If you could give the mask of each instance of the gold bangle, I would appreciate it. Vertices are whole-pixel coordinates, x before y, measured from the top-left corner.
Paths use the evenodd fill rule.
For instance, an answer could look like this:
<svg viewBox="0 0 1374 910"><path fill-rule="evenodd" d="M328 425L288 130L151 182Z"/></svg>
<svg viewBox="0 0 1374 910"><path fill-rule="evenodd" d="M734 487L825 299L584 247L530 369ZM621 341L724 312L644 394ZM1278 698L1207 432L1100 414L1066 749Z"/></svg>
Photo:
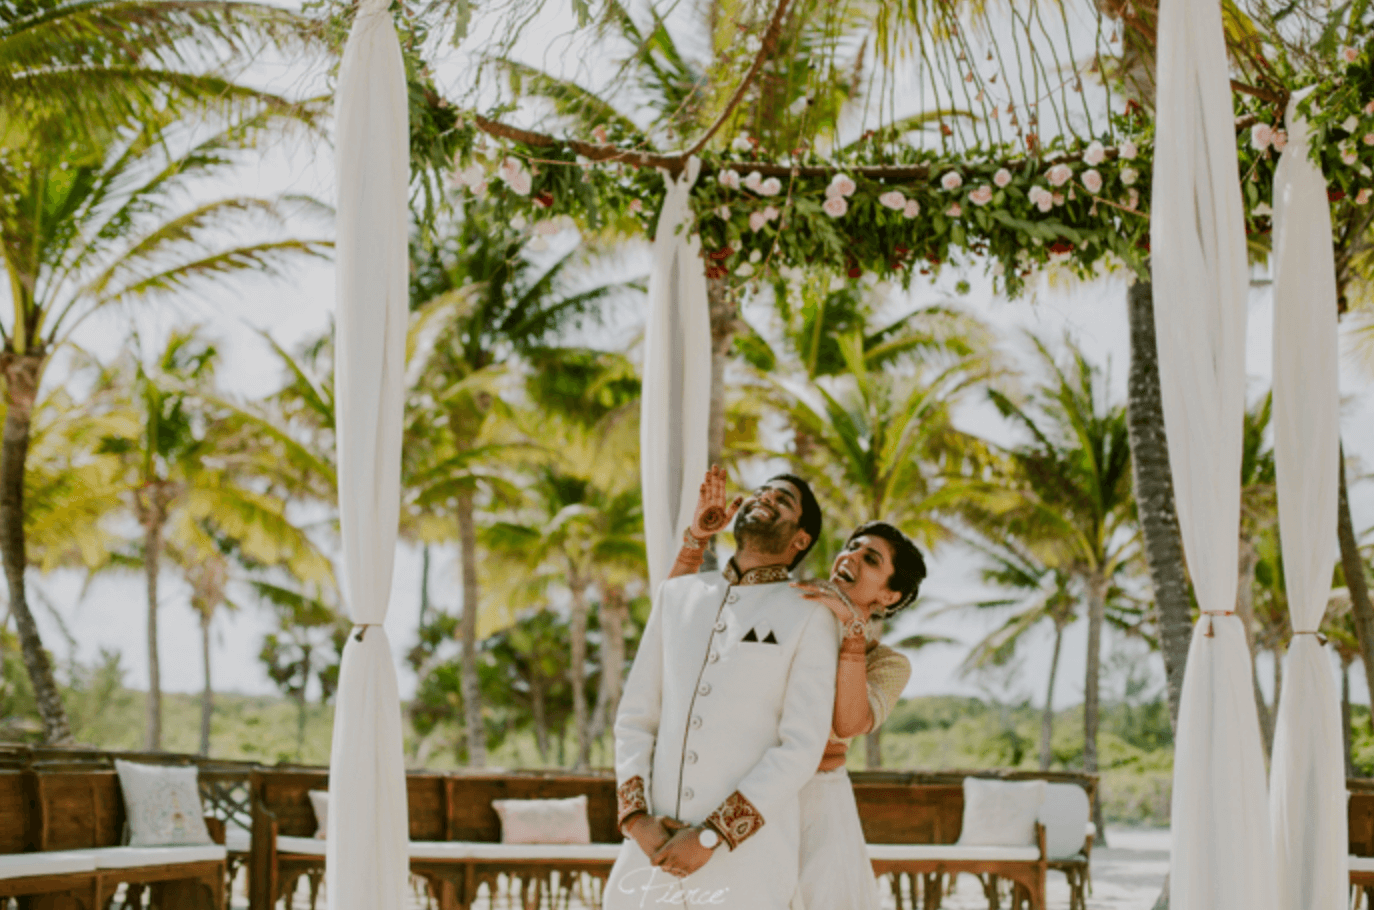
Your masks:
<svg viewBox="0 0 1374 910"><path fill-rule="evenodd" d="M688 548L700 550L704 549L710 538L704 539L699 539L692 535L690 526L683 532L683 545Z"/></svg>

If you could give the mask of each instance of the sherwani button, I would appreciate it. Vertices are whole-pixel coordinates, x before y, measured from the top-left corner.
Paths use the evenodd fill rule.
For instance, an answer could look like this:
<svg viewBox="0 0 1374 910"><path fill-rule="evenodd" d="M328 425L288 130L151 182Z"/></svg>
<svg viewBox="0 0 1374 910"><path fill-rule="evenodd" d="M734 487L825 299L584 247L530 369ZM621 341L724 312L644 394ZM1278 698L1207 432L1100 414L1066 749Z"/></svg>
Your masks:
<svg viewBox="0 0 1374 910"><path fill-rule="evenodd" d="M690 725L692 729L699 729L702 724L702 720L700 716L693 716L690 721Z"/></svg>
<svg viewBox="0 0 1374 910"><path fill-rule="evenodd" d="M698 693L703 696L709 695L711 690L710 684L704 682L700 684L698 689Z"/></svg>
<svg viewBox="0 0 1374 910"><path fill-rule="evenodd" d="M694 791L690 788L686 788L683 792L683 799L690 800L694 799Z"/></svg>
<svg viewBox="0 0 1374 910"><path fill-rule="evenodd" d="M722 632L726 630L727 624L722 620L718 620L713 627L716 632Z"/></svg>
<svg viewBox="0 0 1374 910"><path fill-rule="evenodd" d="M698 760L698 755L694 751L690 751L686 753L685 759L688 764L695 764Z"/></svg>
<svg viewBox="0 0 1374 910"><path fill-rule="evenodd" d="M729 604L733 604L739 601L739 595L736 593L732 593L727 596L726 601Z"/></svg>
<svg viewBox="0 0 1374 910"><path fill-rule="evenodd" d="M719 657L719 653L714 651L709 653L708 660L713 663L718 661Z"/></svg>

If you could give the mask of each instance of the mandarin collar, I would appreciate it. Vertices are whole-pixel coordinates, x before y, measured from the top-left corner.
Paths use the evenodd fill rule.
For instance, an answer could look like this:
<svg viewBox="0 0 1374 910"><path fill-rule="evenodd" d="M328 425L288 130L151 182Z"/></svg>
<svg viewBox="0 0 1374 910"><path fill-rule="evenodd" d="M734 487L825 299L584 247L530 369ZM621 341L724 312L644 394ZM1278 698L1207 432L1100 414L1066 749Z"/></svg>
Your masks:
<svg viewBox="0 0 1374 910"><path fill-rule="evenodd" d="M774 583L785 581L790 577L788 567L780 565L760 566L741 574L732 556L723 570L722 575L731 586L744 586Z"/></svg>

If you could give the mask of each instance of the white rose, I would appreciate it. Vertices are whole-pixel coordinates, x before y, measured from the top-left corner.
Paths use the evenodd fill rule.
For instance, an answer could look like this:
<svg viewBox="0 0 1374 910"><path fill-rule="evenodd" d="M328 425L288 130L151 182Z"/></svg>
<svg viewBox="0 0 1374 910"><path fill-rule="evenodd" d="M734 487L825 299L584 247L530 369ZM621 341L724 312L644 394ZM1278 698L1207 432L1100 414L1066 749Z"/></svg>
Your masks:
<svg viewBox="0 0 1374 910"><path fill-rule="evenodd" d="M1271 146L1278 152L1283 152L1287 142L1287 134L1285 130L1281 129L1273 129L1271 137Z"/></svg>
<svg viewBox="0 0 1374 910"><path fill-rule="evenodd" d="M1342 124L1342 128L1346 131L1352 133L1358 128L1358 118L1351 114Z"/></svg>
<svg viewBox="0 0 1374 910"><path fill-rule="evenodd" d="M766 215L761 211L755 211L750 214L749 219L749 224L751 231L757 232L763 228L768 222Z"/></svg>
<svg viewBox="0 0 1374 910"><path fill-rule="evenodd" d="M499 170L499 175L512 191L523 197L530 193L532 185L532 177L519 160L512 157L508 157L503 160Z"/></svg>
<svg viewBox="0 0 1374 910"><path fill-rule="evenodd" d="M977 205L982 206L990 202L993 196L993 188L984 183L969 193L969 199Z"/></svg>
<svg viewBox="0 0 1374 910"><path fill-rule="evenodd" d="M770 196L778 195L781 191L782 187L781 181L776 177L769 177L761 182L758 188L759 195Z"/></svg>
<svg viewBox="0 0 1374 910"><path fill-rule="evenodd" d="M833 218L838 218L844 216L847 212L848 208L848 204L844 196L839 194L828 197L822 207L825 214Z"/></svg>
<svg viewBox="0 0 1374 910"><path fill-rule="evenodd" d="M1084 187L1091 193L1095 195L1101 190L1103 182L1101 175L1096 169L1090 169L1082 174L1082 182Z"/></svg>
<svg viewBox="0 0 1374 910"><path fill-rule="evenodd" d="M716 210L716 214L720 219L728 221L731 216L731 210L729 206L725 205L721 205Z"/></svg>
<svg viewBox="0 0 1374 910"><path fill-rule="evenodd" d="M754 268L752 264L748 262L742 262L736 269L735 273L741 277L749 277L754 273Z"/></svg>
<svg viewBox="0 0 1374 910"><path fill-rule="evenodd" d="M1001 168L994 174L993 181L997 187L1002 188L1006 187L1012 181L1012 174L1005 168Z"/></svg>
<svg viewBox="0 0 1374 910"><path fill-rule="evenodd" d="M1084 154L1084 162L1089 165L1094 167L1102 163L1105 159L1105 150L1101 142L1094 140L1087 147Z"/></svg>
<svg viewBox="0 0 1374 910"><path fill-rule="evenodd" d="M1136 182L1139 176L1137 171L1132 168L1128 167L1122 169L1119 176L1123 185L1130 186Z"/></svg>
<svg viewBox="0 0 1374 910"><path fill-rule="evenodd" d="M732 149L738 152L745 153L749 152L752 148L752 144L747 135L742 134L734 139L731 144Z"/></svg>
<svg viewBox="0 0 1374 910"><path fill-rule="evenodd" d="M721 170L717 178L718 184L730 189L737 190L740 188L740 176L734 169L725 169Z"/></svg>
<svg viewBox="0 0 1374 910"><path fill-rule="evenodd" d="M950 171L941 176L941 186L947 191L951 191L959 189L963 184L963 180L960 174L954 171Z"/></svg>
<svg viewBox="0 0 1374 910"><path fill-rule="evenodd" d="M1055 165L1048 170L1046 174L1047 179L1051 185L1056 187L1061 186L1071 178L1073 173L1071 168L1066 164L1061 163Z"/></svg>
<svg viewBox="0 0 1374 910"><path fill-rule="evenodd" d="M836 173L824 192L827 197L847 197L853 195L857 188L855 181L847 175L842 173Z"/></svg>
<svg viewBox="0 0 1374 910"><path fill-rule="evenodd" d="M762 211L766 219L770 221L778 219L780 216L780 211L772 205L767 205Z"/></svg>
<svg viewBox="0 0 1374 910"><path fill-rule="evenodd" d="M903 212L904 217L910 219L917 217L920 213L921 209L919 202L915 199L911 199L906 202Z"/></svg>
<svg viewBox="0 0 1374 910"><path fill-rule="evenodd" d="M762 175L757 171L751 171L742 181L743 186L756 193L760 192L760 186L762 182Z"/></svg>
<svg viewBox="0 0 1374 910"><path fill-rule="evenodd" d="M946 214L951 217L960 217L962 214L962 208L958 202L953 202L946 211Z"/></svg>
<svg viewBox="0 0 1374 910"><path fill-rule="evenodd" d="M896 190L892 190L882 194L877 198L880 204L892 210L901 210L905 208L907 200L902 192Z"/></svg>
<svg viewBox="0 0 1374 910"><path fill-rule="evenodd" d="M1138 148L1132 140L1127 140L1119 146L1119 156L1123 159L1128 160L1132 160L1136 158L1138 153Z"/></svg>

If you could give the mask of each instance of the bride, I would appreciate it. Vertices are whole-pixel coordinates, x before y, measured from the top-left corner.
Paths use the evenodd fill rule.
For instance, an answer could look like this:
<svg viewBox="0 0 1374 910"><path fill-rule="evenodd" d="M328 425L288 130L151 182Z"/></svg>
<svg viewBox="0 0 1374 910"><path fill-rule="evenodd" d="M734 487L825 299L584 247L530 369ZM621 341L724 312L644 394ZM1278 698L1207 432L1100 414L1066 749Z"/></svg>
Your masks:
<svg viewBox="0 0 1374 910"><path fill-rule="evenodd" d="M850 740L882 725L911 676L911 664L904 655L878 642L871 632L871 620L888 618L913 603L926 572L922 553L909 538L891 524L874 520L856 527L832 565L829 580L793 583L807 598L824 604L836 617L842 633L831 734L816 774L800 791L801 845L799 895L808 910L878 910L880 902L845 762ZM726 507L726 473L714 464L704 479L689 534L698 545L682 547L670 576L695 572L701 565L706 541L728 525L744 498L740 496Z"/></svg>

